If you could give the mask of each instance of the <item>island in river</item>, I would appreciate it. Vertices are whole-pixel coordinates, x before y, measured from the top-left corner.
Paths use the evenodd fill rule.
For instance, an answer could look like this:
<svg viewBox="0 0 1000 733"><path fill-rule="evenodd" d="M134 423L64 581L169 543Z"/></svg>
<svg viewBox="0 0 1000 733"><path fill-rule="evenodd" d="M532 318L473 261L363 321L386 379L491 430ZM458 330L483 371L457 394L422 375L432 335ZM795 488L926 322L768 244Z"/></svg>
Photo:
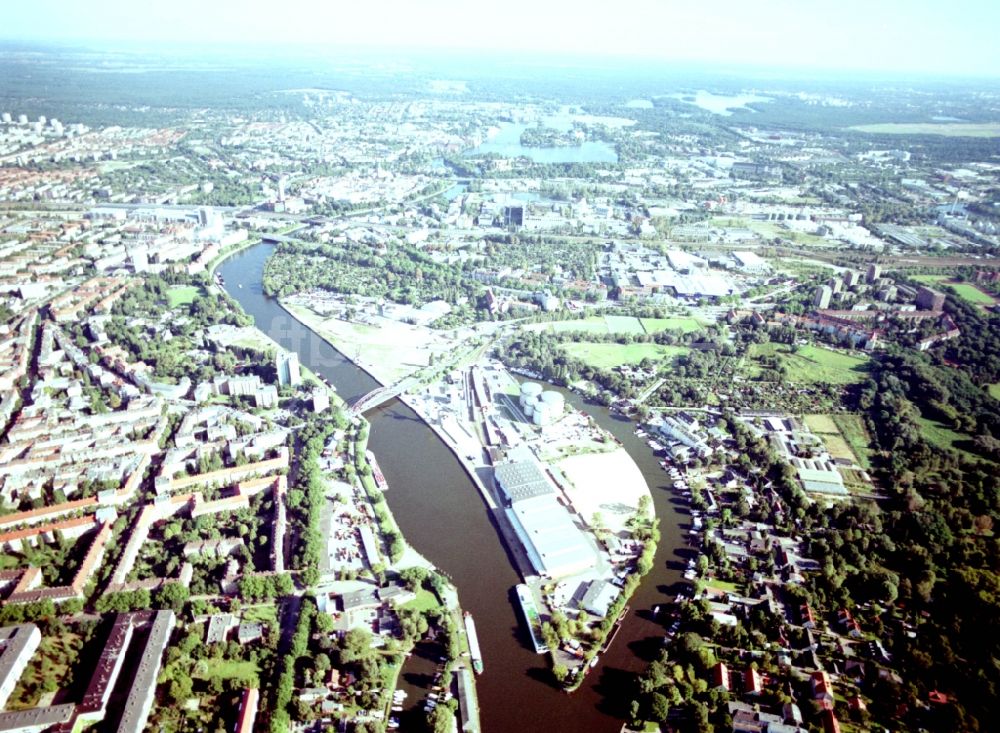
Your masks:
<svg viewBox="0 0 1000 733"><path fill-rule="evenodd" d="M384 303L350 304L333 294L316 292L286 297L281 302L288 312L388 387L386 399L399 395L453 451L478 489L504 538L513 561L541 616L540 634L556 680L570 690L578 686L600 652L606 650L627 610L626 602L651 564L659 534L651 508L651 495L643 475L618 441L578 409L567 409L563 395L533 382L520 383L499 361L486 355L503 326L489 323L446 332L413 322L413 314L392 316ZM364 402L363 409L375 408L378 403Z"/></svg>

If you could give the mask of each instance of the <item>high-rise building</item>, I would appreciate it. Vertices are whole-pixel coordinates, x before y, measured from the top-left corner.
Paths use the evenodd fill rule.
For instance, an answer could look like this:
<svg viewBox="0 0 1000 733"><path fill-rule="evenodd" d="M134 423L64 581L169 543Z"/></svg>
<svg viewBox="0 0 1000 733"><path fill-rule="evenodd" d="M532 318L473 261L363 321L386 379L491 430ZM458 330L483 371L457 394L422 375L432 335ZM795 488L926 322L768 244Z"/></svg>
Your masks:
<svg viewBox="0 0 1000 733"><path fill-rule="evenodd" d="M277 182L277 194L279 203L285 201L286 194L287 178L284 176L280 176Z"/></svg>
<svg viewBox="0 0 1000 733"><path fill-rule="evenodd" d="M874 263L869 266L867 273L867 283L871 284L877 281L881 276L881 266Z"/></svg>
<svg viewBox="0 0 1000 733"><path fill-rule="evenodd" d="M312 408L315 413L319 413L328 409L330 405L330 400L326 389L320 388L315 388L312 393Z"/></svg>
<svg viewBox="0 0 1000 733"><path fill-rule="evenodd" d="M276 357L276 368L279 384L282 386L288 385L295 386L301 382L300 369L298 355L294 352L279 352Z"/></svg>
<svg viewBox="0 0 1000 733"><path fill-rule="evenodd" d="M927 287L922 286L917 290L916 301L916 306L922 310L937 311L942 311L946 297L944 293L939 292Z"/></svg>
<svg viewBox="0 0 1000 733"><path fill-rule="evenodd" d="M832 289L826 285L821 285L816 289L813 300L813 305L819 309L825 309L829 307L832 294Z"/></svg>
<svg viewBox="0 0 1000 733"><path fill-rule="evenodd" d="M850 270L845 272L843 276L844 282L847 287L853 287L859 283L860 279L860 273Z"/></svg>

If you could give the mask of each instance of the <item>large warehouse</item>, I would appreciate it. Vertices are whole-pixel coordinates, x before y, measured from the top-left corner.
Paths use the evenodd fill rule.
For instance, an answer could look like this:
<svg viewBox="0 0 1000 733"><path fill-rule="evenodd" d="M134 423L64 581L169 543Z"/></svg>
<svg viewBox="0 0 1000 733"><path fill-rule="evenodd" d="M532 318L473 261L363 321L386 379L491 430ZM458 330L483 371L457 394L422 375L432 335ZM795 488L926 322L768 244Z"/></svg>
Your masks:
<svg viewBox="0 0 1000 733"><path fill-rule="evenodd" d="M554 494L543 494L515 502L506 512L536 571L541 575L552 578L559 578L577 574L595 566L597 562L596 550L588 541L584 533L574 522L571 514L557 499Z"/></svg>

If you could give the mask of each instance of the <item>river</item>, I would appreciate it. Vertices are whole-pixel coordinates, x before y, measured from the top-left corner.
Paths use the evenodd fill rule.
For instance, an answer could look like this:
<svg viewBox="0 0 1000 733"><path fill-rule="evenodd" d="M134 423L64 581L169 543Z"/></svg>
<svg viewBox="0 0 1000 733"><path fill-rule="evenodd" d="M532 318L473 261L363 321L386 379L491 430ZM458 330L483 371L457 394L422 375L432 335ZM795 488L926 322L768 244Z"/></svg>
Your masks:
<svg viewBox="0 0 1000 733"><path fill-rule="evenodd" d="M650 608L665 601L681 578L679 548L683 547L682 523L687 521L668 490L667 476L643 440L634 436L632 423L611 414L605 408L584 404L580 396L567 394L572 404L586 411L621 440L647 479L661 523L662 538L654 567L632 598L631 610L615 642L578 691L568 696L551 685L545 658L532 652L513 600L512 587L520 581L482 499L455 456L412 410L396 400L367 414L371 426L369 446L376 456L390 487L385 497L407 540L454 581L462 607L474 615L485 662L485 673L476 679L483 728L485 732L618 731L629 701L631 673L642 669L659 644L664 632L662 623L652 620ZM296 351L304 365L329 381L348 402L378 386L376 381L283 310L276 300L264 296L261 281L263 265L274 246L259 244L235 254L218 267L228 291L255 320L257 326L285 348Z"/></svg>

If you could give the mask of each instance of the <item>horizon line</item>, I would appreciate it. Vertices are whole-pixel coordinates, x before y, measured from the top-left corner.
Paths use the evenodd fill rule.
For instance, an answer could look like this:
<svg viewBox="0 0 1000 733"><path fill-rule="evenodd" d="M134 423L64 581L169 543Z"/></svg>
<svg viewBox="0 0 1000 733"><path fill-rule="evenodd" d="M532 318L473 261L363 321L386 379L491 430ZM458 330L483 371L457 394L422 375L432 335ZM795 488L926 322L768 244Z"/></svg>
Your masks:
<svg viewBox="0 0 1000 733"><path fill-rule="evenodd" d="M1000 81L1000 71L936 70L874 67L813 65L782 66L771 63L738 59L713 59L642 54L565 52L540 49L507 49L491 47L454 46L438 47L339 43L333 44L316 41L295 42L287 40L267 42L233 39L224 39L207 44L202 40L176 39L159 39L147 40L94 36L68 37L7 37L0 35L0 46L22 44L27 46L88 47L99 44L140 52L158 49L197 49L204 57L217 58L238 49L244 51L255 48L259 57L273 59L276 55L291 60L320 56L331 58L353 55L382 55L388 57L467 57L471 55L519 61L525 66L525 61L560 58L579 66L583 61L598 66L604 62L619 65L644 63L665 67L678 67L672 71L693 70L722 71L737 76L779 72L789 79L817 74L827 79L848 76L916 81L915 77L933 81Z"/></svg>

